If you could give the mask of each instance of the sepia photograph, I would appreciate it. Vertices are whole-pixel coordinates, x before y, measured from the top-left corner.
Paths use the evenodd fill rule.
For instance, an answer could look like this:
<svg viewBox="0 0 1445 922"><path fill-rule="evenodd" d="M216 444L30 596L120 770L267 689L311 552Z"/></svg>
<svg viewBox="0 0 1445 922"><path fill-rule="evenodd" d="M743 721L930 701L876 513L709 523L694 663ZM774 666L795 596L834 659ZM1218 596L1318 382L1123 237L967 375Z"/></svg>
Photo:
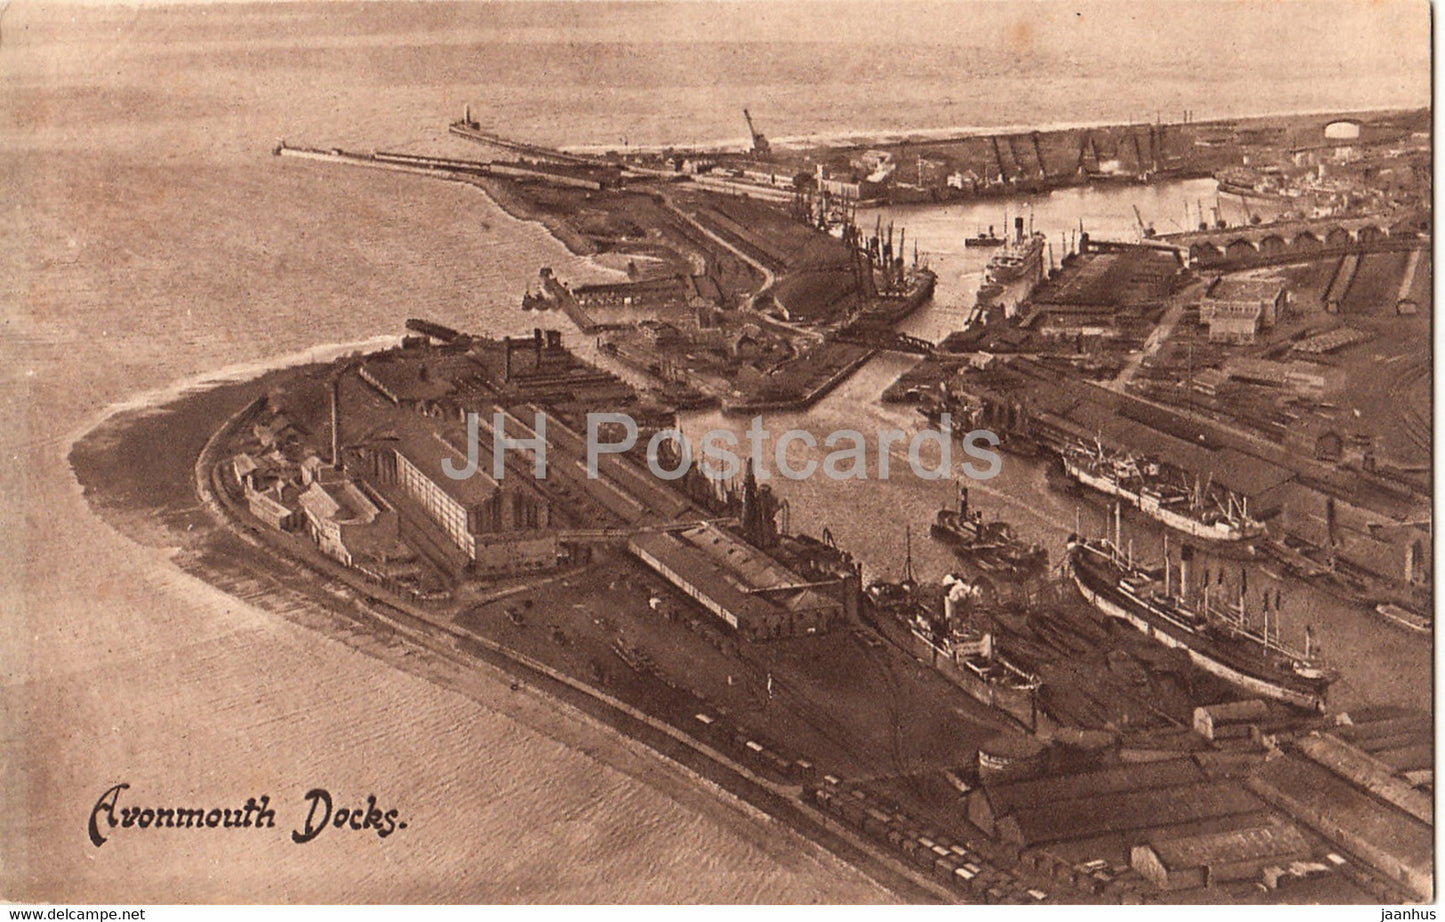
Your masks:
<svg viewBox="0 0 1445 922"><path fill-rule="evenodd" d="M12 918L146 920L145 907L299 905L1353 906L1363 919L1434 919L1435 755L1432 6L1418 0L12 0L0 4L0 416L0 903L47 908Z"/></svg>

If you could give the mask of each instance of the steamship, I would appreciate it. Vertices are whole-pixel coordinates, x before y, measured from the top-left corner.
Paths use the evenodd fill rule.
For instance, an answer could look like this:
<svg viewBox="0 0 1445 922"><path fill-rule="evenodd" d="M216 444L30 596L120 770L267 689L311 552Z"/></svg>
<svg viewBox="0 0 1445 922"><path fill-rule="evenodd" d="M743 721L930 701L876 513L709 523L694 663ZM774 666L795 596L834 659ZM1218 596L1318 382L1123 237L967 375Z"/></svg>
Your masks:
<svg viewBox="0 0 1445 922"><path fill-rule="evenodd" d="M907 631L905 642L916 658L932 667L948 681L985 705L1007 713L1029 729L1037 728L1041 677L1008 658L982 614L983 594L979 586L954 576L945 577L942 584L942 613L936 608L936 596L913 581L910 561L905 563L905 578L900 582L874 582L865 591L875 611L887 615L896 629Z"/></svg>
<svg viewBox="0 0 1445 922"><path fill-rule="evenodd" d="M930 529L930 537L949 546L960 560L977 564L982 570L1012 577L1025 578L1037 575L1047 569L1048 553L1041 545L1027 545L1015 536L1010 525L1000 520L985 522L981 513L970 509L967 488L959 484L956 507L940 509Z"/></svg>
<svg viewBox="0 0 1445 922"><path fill-rule="evenodd" d="M1188 548L1180 564L1180 592L1176 595L1170 587L1171 566L1166 553L1162 587L1156 574L1136 565L1121 554L1117 543L1104 539L1085 539L1076 534L1067 538L1067 573L1085 600L1102 614L1124 622L1164 646L1184 650L1197 667L1249 693L1310 710L1323 712L1328 688L1337 676L1314 655L1312 633L1306 630L1306 649L1302 652L1286 647L1280 639L1277 625L1272 633L1267 594L1262 627L1254 626L1246 615L1242 586L1238 607L1223 609L1209 602L1207 584L1203 600L1189 599Z"/></svg>
<svg viewBox="0 0 1445 922"><path fill-rule="evenodd" d="M1224 490L1222 502L1213 488L1197 485L1193 490L1169 483L1169 473L1161 463L1125 455L1109 456L1099 447L1091 451L1081 446L1064 449L1060 454L1064 473L1073 481L1132 505L1149 518L1192 537L1219 542L1236 542L1258 538L1266 533L1266 525L1248 516L1248 501Z"/></svg>
<svg viewBox="0 0 1445 922"><path fill-rule="evenodd" d="M990 259L984 272L987 281L1002 285L1025 278L1036 279L1042 275L1042 261L1045 245L1044 234L1034 232L1025 235L1023 217L1015 218L1015 237L999 252Z"/></svg>

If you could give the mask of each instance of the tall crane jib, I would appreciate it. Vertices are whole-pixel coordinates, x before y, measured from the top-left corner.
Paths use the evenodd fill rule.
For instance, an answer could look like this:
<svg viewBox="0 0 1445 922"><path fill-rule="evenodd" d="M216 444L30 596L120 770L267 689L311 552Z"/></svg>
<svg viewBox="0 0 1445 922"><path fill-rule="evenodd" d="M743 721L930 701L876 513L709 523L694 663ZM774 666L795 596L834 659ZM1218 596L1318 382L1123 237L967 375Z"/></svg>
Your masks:
<svg viewBox="0 0 1445 922"><path fill-rule="evenodd" d="M748 109L744 107L743 112L748 127L751 143L750 153L755 157L769 155L770 147L767 137L756 130Z"/></svg>

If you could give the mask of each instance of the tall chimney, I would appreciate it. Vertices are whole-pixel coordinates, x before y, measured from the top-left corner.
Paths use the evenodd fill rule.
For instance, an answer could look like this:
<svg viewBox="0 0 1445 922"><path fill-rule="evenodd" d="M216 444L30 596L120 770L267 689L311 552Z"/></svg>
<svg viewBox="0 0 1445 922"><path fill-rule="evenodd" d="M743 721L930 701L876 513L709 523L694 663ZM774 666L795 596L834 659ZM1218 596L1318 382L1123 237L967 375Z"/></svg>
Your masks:
<svg viewBox="0 0 1445 922"><path fill-rule="evenodd" d="M503 340L504 364L503 362L502 380L504 384L510 382L511 372L512 338L504 335Z"/></svg>
<svg viewBox="0 0 1445 922"><path fill-rule="evenodd" d="M1190 580L1193 555L1193 547L1187 543L1181 547L1180 558L1180 576L1179 597L1181 601L1188 603L1191 585Z"/></svg>
<svg viewBox="0 0 1445 922"><path fill-rule="evenodd" d="M340 375L338 374L331 379L331 462L334 469L338 470L342 468L340 449L340 418L339 405Z"/></svg>
<svg viewBox="0 0 1445 922"><path fill-rule="evenodd" d="M534 350L536 367L540 369L542 362L543 338L543 333L542 328L538 327L534 329Z"/></svg>
<svg viewBox="0 0 1445 922"><path fill-rule="evenodd" d="M1021 216L1016 216L1014 221L1016 241L1021 242L1024 238L1024 218Z"/></svg>

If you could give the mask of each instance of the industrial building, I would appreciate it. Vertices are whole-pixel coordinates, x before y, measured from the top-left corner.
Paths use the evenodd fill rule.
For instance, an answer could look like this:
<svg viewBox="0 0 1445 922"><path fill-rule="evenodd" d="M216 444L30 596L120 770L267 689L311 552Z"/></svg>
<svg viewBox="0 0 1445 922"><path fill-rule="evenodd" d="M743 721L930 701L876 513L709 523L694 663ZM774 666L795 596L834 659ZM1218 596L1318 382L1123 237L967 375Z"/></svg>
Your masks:
<svg viewBox="0 0 1445 922"><path fill-rule="evenodd" d="M315 479L298 499L309 534L323 552L349 567L362 559L383 559L396 553L399 534L396 512L384 499L348 478L326 483Z"/></svg>
<svg viewBox="0 0 1445 922"><path fill-rule="evenodd" d="M1131 848L1130 863L1135 870L1162 890L1177 890L1207 887L1229 882L1262 878L1266 867L1285 866L1307 860L1311 855L1310 845L1297 829L1285 824L1270 822L1238 829L1173 838L1154 839Z"/></svg>
<svg viewBox="0 0 1445 922"><path fill-rule="evenodd" d="M1248 776L1249 787L1263 799L1370 864L1379 873L1408 889L1416 897L1426 900L1433 899L1433 876L1434 838L1432 825L1367 791L1342 772L1348 770L1341 765L1323 764L1297 748L1269 760Z"/></svg>
<svg viewBox="0 0 1445 922"><path fill-rule="evenodd" d="M1240 701L1197 707L1193 714L1193 725L1195 732L1211 742L1250 736L1251 728L1257 726L1267 718L1269 710L1262 699L1250 699Z"/></svg>
<svg viewBox="0 0 1445 922"><path fill-rule="evenodd" d="M850 610L848 598L857 596L857 579L845 576L832 581L808 581L713 523L700 523L674 533L642 533L629 538L628 547L633 555L747 639L764 640L825 632L842 621Z"/></svg>
<svg viewBox="0 0 1445 922"><path fill-rule="evenodd" d="M488 440L478 438L478 469L469 476L459 479L446 475L441 462L448 457L456 470L464 468L465 452L442 437L424 417L396 417L390 433L396 440L369 449L374 474L382 484L393 484L417 504L453 545L466 555L476 573L506 573L555 566L560 549L558 538L552 527L550 502L522 477L492 479L492 457Z"/></svg>
<svg viewBox="0 0 1445 922"><path fill-rule="evenodd" d="M1102 796L1148 787L1167 787L1202 782L1206 776L1195 763L1188 759L1172 759L1166 761L1136 765L1116 766L1096 771L984 785L969 793L965 806L969 821L990 836L998 836L1001 820L1016 813L1046 807L1051 803L1083 797Z"/></svg>
<svg viewBox="0 0 1445 922"><path fill-rule="evenodd" d="M1331 735L1370 755L1413 784L1433 791L1433 723L1430 714L1417 712L1398 713L1393 709L1384 709L1379 713L1352 711L1348 716L1350 722L1334 728Z"/></svg>
<svg viewBox="0 0 1445 922"><path fill-rule="evenodd" d="M1211 287L1198 306L1200 323L1208 327L1210 341L1220 343L1253 344L1261 330L1271 328L1284 316L1287 309L1287 290L1278 280L1221 278Z"/></svg>
<svg viewBox="0 0 1445 922"><path fill-rule="evenodd" d="M1049 861L1071 867L1099 860L1120 868L1130 863L1132 847L1155 841L1218 834L1259 827L1269 820L1268 805L1233 778L1214 776L1194 758L1184 756L1152 761L1119 764L1095 770L1012 781L987 782L967 794L964 806L968 821L1013 854L1046 856Z"/></svg>

